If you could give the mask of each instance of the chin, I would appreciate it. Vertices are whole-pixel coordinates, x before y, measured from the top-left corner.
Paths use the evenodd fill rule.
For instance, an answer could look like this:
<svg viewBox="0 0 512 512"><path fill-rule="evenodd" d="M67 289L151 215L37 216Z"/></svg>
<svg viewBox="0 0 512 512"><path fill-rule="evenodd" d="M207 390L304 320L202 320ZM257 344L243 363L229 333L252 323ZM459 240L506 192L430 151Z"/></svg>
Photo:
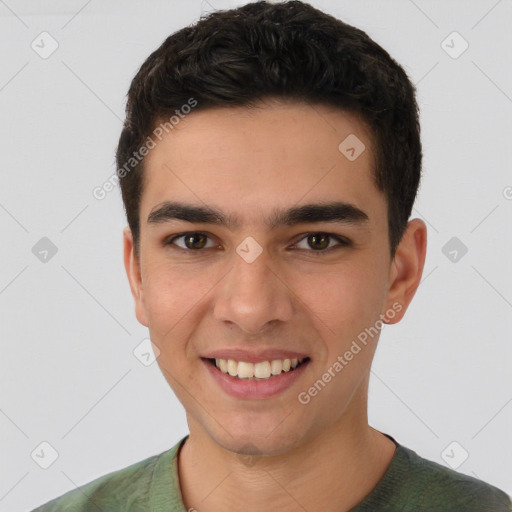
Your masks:
<svg viewBox="0 0 512 512"><path fill-rule="evenodd" d="M229 433L223 430L211 436L221 447L240 456L254 457L261 456L277 456L294 449L303 437L303 434L297 431L291 431L280 428L269 428L267 422L267 426L259 429L252 425L252 429L238 430L229 429Z"/></svg>

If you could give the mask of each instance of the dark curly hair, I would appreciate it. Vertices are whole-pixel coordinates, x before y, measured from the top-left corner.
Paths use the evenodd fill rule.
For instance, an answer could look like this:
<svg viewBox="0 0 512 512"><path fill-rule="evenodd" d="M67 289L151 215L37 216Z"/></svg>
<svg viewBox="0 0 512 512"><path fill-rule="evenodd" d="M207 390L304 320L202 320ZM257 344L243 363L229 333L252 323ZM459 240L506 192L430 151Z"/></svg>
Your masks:
<svg viewBox="0 0 512 512"><path fill-rule="evenodd" d="M133 156L150 136L160 120L173 115L193 98L196 103L195 110L216 106L254 106L261 100L272 97L326 105L358 113L370 128L374 141L374 180L378 189L384 192L387 200L390 250L393 257L406 227L420 183L422 151L415 89L401 66L364 32L301 1L292 0L284 3L256 2L235 9L214 12L169 36L143 63L130 85L126 108L126 117L116 153L117 173L128 223L133 235L136 254L139 255L139 209L143 188L143 159L135 160ZM126 162L134 161L132 169L127 170Z"/></svg>

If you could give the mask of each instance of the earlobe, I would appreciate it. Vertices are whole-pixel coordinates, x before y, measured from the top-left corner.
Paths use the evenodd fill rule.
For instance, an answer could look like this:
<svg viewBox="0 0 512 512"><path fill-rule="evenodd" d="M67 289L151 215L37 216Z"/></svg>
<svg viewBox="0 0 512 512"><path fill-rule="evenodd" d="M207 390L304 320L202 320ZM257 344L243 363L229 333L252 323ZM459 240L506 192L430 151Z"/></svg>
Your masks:
<svg viewBox="0 0 512 512"><path fill-rule="evenodd" d="M426 256L427 232L425 223L419 219L415 219L410 221L397 249L392 264L388 294L386 305L387 311L393 309L395 313L392 318L386 315L385 323L391 324L396 323L402 319L419 286L423 271ZM397 303L401 306L399 309Z"/></svg>
<svg viewBox="0 0 512 512"><path fill-rule="evenodd" d="M148 327L144 297L144 293L140 263L135 254L133 236L129 227L126 227L123 231L123 242L124 264L132 295L135 302L135 311L138 321L143 325Z"/></svg>

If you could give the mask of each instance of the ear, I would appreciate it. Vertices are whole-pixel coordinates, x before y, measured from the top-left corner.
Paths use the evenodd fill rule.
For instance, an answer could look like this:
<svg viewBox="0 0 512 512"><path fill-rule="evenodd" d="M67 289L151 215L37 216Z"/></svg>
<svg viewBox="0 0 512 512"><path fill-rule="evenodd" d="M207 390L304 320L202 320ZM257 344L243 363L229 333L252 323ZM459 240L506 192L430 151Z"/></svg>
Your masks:
<svg viewBox="0 0 512 512"><path fill-rule="evenodd" d="M421 219L414 219L408 223L406 230L397 248L391 267L388 295L386 302L386 312L393 310L395 314L392 317L382 312L385 317L384 322L388 324L393 324L399 322L403 317L416 292L421 280L426 256L427 236L426 224Z"/></svg>
<svg viewBox="0 0 512 512"><path fill-rule="evenodd" d="M137 320L143 325L148 327L148 323L146 311L146 307L144 297L144 291L141 274L140 262L136 256L132 233L129 227L126 227L123 232L124 264L133 298L135 302L135 309Z"/></svg>

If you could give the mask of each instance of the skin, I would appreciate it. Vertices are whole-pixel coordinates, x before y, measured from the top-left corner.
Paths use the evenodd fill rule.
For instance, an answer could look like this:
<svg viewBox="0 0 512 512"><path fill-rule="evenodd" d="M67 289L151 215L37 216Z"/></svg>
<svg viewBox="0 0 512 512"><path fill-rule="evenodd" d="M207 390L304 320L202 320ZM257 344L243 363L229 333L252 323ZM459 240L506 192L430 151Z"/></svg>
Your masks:
<svg viewBox="0 0 512 512"><path fill-rule="evenodd" d="M400 322L416 291L422 275L426 249L426 225L419 219L411 220L393 259L390 254L386 197L377 188L372 178L373 155L371 135L359 117L327 106L267 100L260 108L217 108L191 113L146 156L145 181L140 210L140 258L136 258L130 228L124 230L124 260L139 322L148 327L153 342L160 352L157 361L166 379L185 408L190 435L179 453L178 464L181 489L185 506L203 512L223 510L313 510L334 511L349 510L371 492L387 470L395 451L394 443L367 424L368 377L378 338L377 334L306 406L297 400L298 393L305 391L349 348L358 335L394 308L396 314L385 323ZM307 353L312 361L292 387L274 397L258 400L237 399L222 392L199 357L217 348L275 347ZM273 209L332 200L347 202L365 211L370 220L362 224L320 222L270 230L263 222ZM178 221L147 225L150 210L167 199L212 206L240 217L241 225L237 229ZM199 230L208 233L206 249L187 249L183 238L176 240L174 246L162 243L172 235ZM367 147L355 161L349 161L337 147L350 134L355 134ZM264 250L250 265L236 253L237 246L250 235ZM352 240L350 246L341 246L333 238L321 255L307 233L337 234Z"/></svg>

